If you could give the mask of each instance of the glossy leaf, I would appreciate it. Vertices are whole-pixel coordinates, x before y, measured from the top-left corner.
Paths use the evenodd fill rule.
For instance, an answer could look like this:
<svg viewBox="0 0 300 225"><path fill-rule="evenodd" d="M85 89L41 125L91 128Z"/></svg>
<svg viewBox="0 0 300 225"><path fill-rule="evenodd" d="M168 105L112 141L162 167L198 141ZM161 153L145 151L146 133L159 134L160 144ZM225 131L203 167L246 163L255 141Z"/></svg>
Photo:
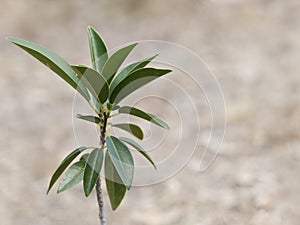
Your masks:
<svg viewBox="0 0 300 225"><path fill-rule="evenodd" d="M83 183L84 191L86 196L89 196L95 185L100 173L103 161L103 149L99 148L95 148L89 155L86 165L83 178Z"/></svg>
<svg viewBox="0 0 300 225"><path fill-rule="evenodd" d="M118 103L123 99L136 90L141 87L145 85L159 77L171 72L171 70L162 69L148 68L142 68L135 71L134 71L121 81L114 89L111 93L109 99L111 103Z"/></svg>
<svg viewBox="0 0 300 225"><path fill-rule="evenodd" d="M167 123L165 122L160 118L159 117L149 113L147 113L139 109L132 107L127 106L123 106L119 110L118 109L119 113L128 114L144 119L153 123L163 128L168 129L169 129L169 127Z"/></svg>
<svg viewBox="0 0 300 225"><path fill-rule="evenodd" d="M110 90L113 90L127 75L136 70L144 67L152 61L157 55L155 55L153 56L133 63L124 68L120 73L115 76L110 85Z"/></svg>
<svg viewBox="0 0 300 225"><path fill-rule="evenodd" d="M156 165L155 164L151 158L148 154L143 148L143 147L138 144L138 143L131 139L125 137L121 137L120 140L128 144L134 148L140 153L152 164L155 169L157 169Z"/></svg>
<svg viewBox="0 0 300 225"><path fill-rule="evenodd" d="M112 109L114 111L119 109L121 107L118 105L114 105Z"/></svg>
<svg viewBox="0 0 300 225"><path fill-rule="evenodd" d="M89 115L85 115L77 114L76 117L83 120L98 124L101 122L100 118L96 116Z"/></svg>
<svg viewBox="0 0 300 225"><path fill-rule="evenodd" d="M143 136L143 132L142 129L138 126L134 124L123 123L121 124L112 124L113 127L117 127L118 128L126 131L130 133L139 139L141 139L142 141L144 134Z"/></svg>
<svg viewBox="0 0 300 225"><path fill-rule="evenodd" d="M119 68L123 62L129 54L137 44L138 43L135 43L128 46L122 48L117 51L110 57L109 57L104 66L101 74L103 75L108 82L109 84L117 72Z"/></svg>
<svg viewBox="0 0 300 225"><path fill-rule="evenodd" d="M98 99L97 101L97 97L96 99L93 95L89 96L91 97L90 104L90 105L96 114L99 114L100 110L100 107L101 109Z"/></svg>
<svg viewBox="0 0 300 225"><path fill-rule="evenodd" d="M134 169L134 165L133 158L127 146L117 138L113 136L109 136L106 138L107 150L108 148L108 153L115 168L122 182L127 188L128 189L131 187L133 179Z"/></svg>
<svg viewBox="0 0 300 225"><path fill-rule="evenodd" d="M53 186L57 180L60 176L74 159L81 153L88 148L86 147L79 147L73 151L68 155L65 158L61 163L54 173L51 178L47 192L47 194L48 194L50 190Z"/></svg>
<svg viewBox="0 0 300 225"><path fill-rule="evenodd" d="M106 187L112 209L115 210L119 206L123 199L125 195L126 191L126 187L122 182L120 177L108 153L109 152L106 152L105 157L105 175Z"/></svg>
<svg viewBox="0 0 300 225"><path fill-rule="evenodd" d="M93 27L89 26L87 30L88 31L88 35L89 41L90 51L93 67L94 69L100 73L101 73L102 70L104 65L108 58L107 49L104 42L100 36L97 32Z"/></svg>
<svg viewBox="0 0 300 225"><path fill-rule="evenodd" d="M105 102L108 96L109 92L109 88L105 78L99 73L95 70L84 66L72 66L72 68L88 89L94 97L100 101L101 103Z"/></svg>
<svg viewBox="0 0 300 225"><path fill-rule="evenodd" d="M57 193L60 193L74 186L80 182L82 181L83 177L84 170L86 162L83 160L75 163L68 168L64 174L64 175L58 186Z"/></svg>
<svg viewBox="0 0 300 225"><path fill-rule="evenodd" d="M61 57L54 52L38 44L32 42L17 38L11 37L6 37L8 38L6 39L15 44L27 52L48 67L64 80L76 90L88 101L90 101L90 99L87 91L83 84L81 83L79 78L76 75L69 64Z"/></svg>
<svg viewBox="0 0 300 225"><path fill-rule="evenodd" d="M90 153L85 153L87 154L83 154L80 158L80 161L87 161L88 157Z"/></svg>

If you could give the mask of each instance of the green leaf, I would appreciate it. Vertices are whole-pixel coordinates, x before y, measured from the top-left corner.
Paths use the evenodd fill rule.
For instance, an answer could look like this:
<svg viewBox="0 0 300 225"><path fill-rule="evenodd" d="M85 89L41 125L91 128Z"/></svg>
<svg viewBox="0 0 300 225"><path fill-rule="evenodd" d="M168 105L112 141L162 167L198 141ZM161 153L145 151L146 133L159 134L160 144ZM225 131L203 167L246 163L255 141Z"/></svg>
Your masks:
<svg viewBox="0 0 300 225"><path fill-rule="evenodd" d="M27 52L48 67L64 80L69 84L77 91L89 102L90 100L89 95L86 89L74 72L69 64L61 57L54 52L42 46L32 42L17 38L11 37L7 37L6 39L15 44Z"/></svg>
<svg viewBox="0 0 300 225"><path fill-rule="evenodd" d="M100 110L100 105L98 99L97 101L97 97L96 99L92 94L91 96L90 105L92 109L93 109L96 114L99 114Z"/></svg>
<svg viewBox="0 0 300 225"><path fill-rule="evenodd" d="M83 177L84 170L86 162L84 161L78 161L69 167L64 174L63 178L62 179L59 184L59 186L57 190L57 193L60 193L74 186L80 182L82 181Z"/></svg>
<svg viewBox="0 0 300 225"><path fill-rule="evenodd" d="M76 73L78 76L86 86L91 93L96 99L102 103L104 103L106 100L108 96L109 92L109 88L105 78L99 73L95 70L84 66L72 66L72 68Z"/></svg>
<svg viewBox="0 0 300 225"><path fill-rule="evenodd" d="M159 117L149 113L147 113L139 109L132 107L126 106L124 106L119 109L119 113L128 114L144 119L153 123L163 128L168 129L169 129L169 127L167 123L165 122L160 118Z"/></svg>
<svg viewBox="0 0 300 225"><path fill-rule="evenodd" d="M100 36L97 32L93 27L89 26L87 30L88 31L88 35L89 41L90 51L93 67L94 69L100 73L101 73L102 70L104 65L108 58L107 49L104 42Z"/></svg>
<svg viewBox="0 0 300 225"><path fill-rule="evenodd" d="M76 117L80 119L84 120L97 124L99 124L101 121L99 117L90 115L85 115L77 114Z"/></svg>
<svg viewBox="0 0 300 225"><path fill-rule="evenodd" d="M118 110L120 107L119 105L114 105L112 109L112 111Z"/></svg>
<svg viewBox="0 0 300 225"><path fill-rule="evenodd" d="M117 127L118 128L126 131L130 133L139 139L141 139L142 141L144 134L143 136L143 132L140 127L134 124L123 123L121 124L112 124L113 127Z"/></svg>
<svg viewBox="0 0 300 225"><path fill-rule="evenodd" d="M88 148L86 147L79 147L73 151L68 155L65 158L61 163L54 173L51 178L47 192L47 194L48 194L50 190L53 186L57 180L60 176L74 159L81 153Z"/></svg>
<svg viewBox="0 0 300 225"><path fill-rule="evenodd" d="M90 153L85 153L87 154L83 154L80 158L80 161L87 161L88 157Z"/></svg>
<svg viewBox="0 0 300 225"><path fill-rule="evenodd" d="M151 158L148 154L138 143L131 139L125 137L121 137L120 140L130 145L134 148L140 153L152 164L155 169L157 169L157 168L155 164Z"/></svg>
<svg viewBox="0 0 300 225"><path fill-rule="evenodd" d="M110 85L110 90L113 90L127 75L136 70L144 67L152 61L158 54L148 58L144 59L137 62L135 62L129 65L122 70L119 74L115 76Z"/></svg>
<svg viewBox="0 0 300 225"><path fill-rule="evenodd" d="M90 154L87 161L84 173L83 180L83 186L86 197L89 196L95 185L100 173L103 161L103 149L101 148L95 148Z"/></svg>
<svg viewBox="0 0 300 225"><path fill-rule="evenodd" d="M110 57L109 57L104 66L101 74L103 75L108 82L109 84L117 72L119 68L123 62L129 54L137 44L138 43L135 43L128 46L122 48L117 51Z"/></svg>
<svg viewBox="0 0 300 225"><path fill-rule="evenodd" d="M105 173L106 187L112 209L115 210L119 206L123 199L125 195L126 191L126 187L122 182L120 177L108 153L109 152L106 152L105 157Z"/></svg>
<svg viewBox="0 0 300 225"><path fill-rule="evenodd" d="M112 91L110 95L109 99L111 103L118 103L123 99L136 90L141 87L145 85L159 77L168 73L172 71L170 70L161 69L149 68L142 68L135 71L134 71L121 81Z"/></svg>
<svg viewBox="0 0 300 225"><path fill-rule="evenodd" d="M122 182L127 188L129 190L132 184L134 171L134 165L133 158L127 146L117 138L113 136L109 136L106 138L107 150L108 148L108 153L115 168L122 181Z"/></svg>

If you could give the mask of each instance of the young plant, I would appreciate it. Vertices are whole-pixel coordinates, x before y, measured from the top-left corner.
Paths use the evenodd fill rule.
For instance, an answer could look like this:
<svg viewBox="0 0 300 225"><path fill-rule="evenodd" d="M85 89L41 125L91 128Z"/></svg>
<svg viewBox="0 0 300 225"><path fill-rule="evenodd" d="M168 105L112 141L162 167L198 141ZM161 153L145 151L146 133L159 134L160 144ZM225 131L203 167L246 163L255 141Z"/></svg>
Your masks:
<svg viewBox="0 0 300 225"><path fill-rule="evenodd" d="M169 126L160 118L152 114L130 106L119 106L119 103L130 94L139 88L160 77L172 71L171 70L146 67L157 55L135 62L120 70L122 63L137 44L135 43L122 48L118 50L109 57L105 43L97 32L92 27L88 27L88 35L92 67L77 65L71 65L62 58L52 51L38 44L21 39L7 36L7 40L20 47L51 69L59 76L76 90L88 103L96 115L82 115L78 114L77 118L99 125L100 135L100 142L99 146L89 147L79 147L66 156L54 173L50 181L47 194L59 178L62 177L58 186L57 193L64 191L83 181L83 188L85 196L89 196L95 187L99 209L99 216L101 225L105 224L104 216L100 173L103 166L104 172L106 187L112 209L115 210L120 204L127 190L129 190L132 184L134 172L134 159L128 147L132 147L140 153L156 168L155 164L147 153L141 146L132 139L110 135L107 131L108 125L130 132L135 138L143 139L143 132L139 126L129 123L109 124L108 122L112 116L116 116L120 114L127 114L138 117L151 122L165 129L169 129ZM80 155L82 156L74 163L72 162Z"/></svg>

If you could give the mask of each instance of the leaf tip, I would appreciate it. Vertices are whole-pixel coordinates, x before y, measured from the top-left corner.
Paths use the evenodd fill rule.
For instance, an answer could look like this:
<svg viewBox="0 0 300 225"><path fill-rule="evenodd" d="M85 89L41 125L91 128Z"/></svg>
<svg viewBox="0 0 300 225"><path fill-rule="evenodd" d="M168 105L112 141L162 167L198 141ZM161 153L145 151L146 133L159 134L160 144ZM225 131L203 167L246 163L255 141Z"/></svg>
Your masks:
<svg viewBox="0 0 300 225"><path fill-rule="evenodd" d="M152 59L157 58L155 57L159 56L159 53L156 54L150 58Z"/></svg>
<svg viewBox="0 0 300 225"><path fill-rule="evenodd" d="M88 32L96 30L92 27L94 26L89 25L88 24L87 29Z"/></svg>
<svg viewBox="0 0 300 225"><path fill-rule="evenodd" d="M11 36L8 36L4 38L6 39L6 40L12 43L15 43L15 38Z"/></svg>
<svg viewBox="0 0 300 225"><path fill-rule="evenodd" d="M137 46L138 44L138 42L134 42L136 43L132 43L130 46L133 48Z"/></svg>
<svg viewBox="0 0 300 225"><path fill-rule="evenodd" d="M89 195L87 188L85 187L85 183L83 180L83 188L85 197L88 197Z"/></svg>
<svg viewBox="0 0 300 225"><path fill-rule="evenodd" d="M143 140L144 136L145 135L143 135L137 136L138 139Z"/></svg>
<svg viewBox="0 0 300 225"><path fill-rule="evenodd" d="M84 190L85 197L88 197L89 196L91 192L85 189Z"/></svg>
<svg viewBox="0 0 300 225"><path fill-rule="evenodd" d="M46 195L48 195L51 189L51 186L49 186L46 192Z"/></svg>

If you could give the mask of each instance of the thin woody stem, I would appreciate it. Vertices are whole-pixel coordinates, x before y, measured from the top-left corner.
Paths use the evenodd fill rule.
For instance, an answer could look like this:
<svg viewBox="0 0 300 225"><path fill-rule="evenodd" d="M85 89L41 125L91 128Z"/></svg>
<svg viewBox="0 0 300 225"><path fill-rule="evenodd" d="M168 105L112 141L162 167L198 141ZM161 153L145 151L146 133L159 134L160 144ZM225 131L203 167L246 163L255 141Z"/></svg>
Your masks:
<svg viewBox="0 0 300 225"><path fill-rule="evenodd" d="M101 181L100 174L97 180L95 189L96 189L97 202L98 202L99 213L100 225L105 225L106 223L105 217L104 214L104 205L102 191L101 185ZM104 149L106 132L107 121L109 117L109 114L107 114L104 112L101 116L99 115L102 120L102 125L100 128L100 144L103 150Z"/></svg>
<svg viewBox="0 0 300 225"><path fill-rule="evenodd" d="M102 192L101 185L101 180L100 175L96 183L96 192L98 205L99 209L99 213L100 225L105 225L106 223L105 217L104 214L104 205Z"/></svg>

